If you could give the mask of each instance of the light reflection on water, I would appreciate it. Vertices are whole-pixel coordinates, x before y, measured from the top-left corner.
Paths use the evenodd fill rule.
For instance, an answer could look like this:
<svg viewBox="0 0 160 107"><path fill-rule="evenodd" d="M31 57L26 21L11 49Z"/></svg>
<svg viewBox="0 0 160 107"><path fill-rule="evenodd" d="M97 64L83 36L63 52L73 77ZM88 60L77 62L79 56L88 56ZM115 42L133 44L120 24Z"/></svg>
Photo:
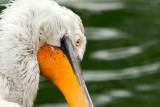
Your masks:
<svg viewBox="0 0 160 107"><path fill-rule="evenodd" d="M132 96L132 93L130 91L126 90L116 89L117 90L106 91L99 94L96 94L92 95L92 98L94 99L92 99L95 106L95 107L103 105L106 105L114 101L115 101L115 99L123 98L127 98Z"/></svg>
<svg viewBox="0 0 160 107"><path fill-rule="evenodd" d="M125 7L123 3L119 2L106 2L108 3L104 2L96 2L88 0L89 1L81 0L56 0L59 4L63 5L68 6L79 9L83 9L94 12L97 11L95 12L103 11L116 10L123 9Z"/></svg>
<svg viewBox="0 0 160 107"><path fill-rule="evenodd" d="M104 11L104 10L106 11L109 10L107 11L112 10L117 10L125 8L123 7L125 6L121 3L97 3L89 2L91 3L87 2L85 3L81 3L77 5L76 4L76 8L81 9L83 9L91 11Z"/></svg>
<svg viewBox="0 0 160 107"><path fill-rule="evenodd" d="M53 104L46 104L35 106L36 107L69 107L67 103L57 103Z"/></svg>
<svg viewBox="0 0 160 107"><path fill-rule="evenodd" d="M90 97L94 98L92 99L94 104L94 106L98 106L102 105L107 104L113 101L112 97L106 94L107 93L104 93L100 94L95 94Z"/></svg>
<svg viewBox="0 0 160 107"><path fill-rule="evenodd" d="M115 29L109 28L102 28L90 27L86 27L85 30L86 33L85 34L87 38L87 40L104 40L115 39L122 38L126 38L125 34L122 32Z"/></svg>
<svg viewBox="0 0 160 107"><path fill-rule="evenodd" d="M96 81L104 81L115 80L128 79L137 78L142 76L151 74L156 73L157 73L160 68L160 63L158 63L160 62L148 65L141 66L135 67L127 68L120 70L86 70L83 72L85 81L89 82Z"/></svg>
<svg viewBox="0 0 160 107"><path fill-rule="evenodd" d="M113 49L100 50L92 53L90 57L92 57L89 59L95 60L93 59L106 60L115 60L127 58L137 54L142 53L143 49L142 51L141 47L135 47L137 46L133 47L126 47L122 48L124 47Z"/></svg>
<svg viewBox="0 0 160 107"><path fill-rule="evenodd" d="M135 87L136 90L139 91L157 91L155 90L159 91L160 89L160 84L159 86L160 83L158 82L153 82L155 83L143 84L137 84Z"/></svg>

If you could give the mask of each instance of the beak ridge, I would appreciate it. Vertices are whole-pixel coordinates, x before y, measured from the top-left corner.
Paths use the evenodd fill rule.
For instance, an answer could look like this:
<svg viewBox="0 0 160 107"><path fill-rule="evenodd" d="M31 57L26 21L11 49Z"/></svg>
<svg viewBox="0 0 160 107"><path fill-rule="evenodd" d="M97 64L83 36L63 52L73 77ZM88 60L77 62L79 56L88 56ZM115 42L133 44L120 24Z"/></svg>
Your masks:
<svg viewBox="0 0 160 107"><path fill-rule="evenodd" d="M62 50L64 54L66 54L67 57L71 65L75 75L77 79L81 89L84 95L85 99L87 103L87 107L94 107L88 92L86 85L84 81L84 79L82 75L80 64L80 60L78 56L78 54L75 48L72 44L71 40L70 40L69 36L64 36L61 40L61 45L60 49Z"/></svg>

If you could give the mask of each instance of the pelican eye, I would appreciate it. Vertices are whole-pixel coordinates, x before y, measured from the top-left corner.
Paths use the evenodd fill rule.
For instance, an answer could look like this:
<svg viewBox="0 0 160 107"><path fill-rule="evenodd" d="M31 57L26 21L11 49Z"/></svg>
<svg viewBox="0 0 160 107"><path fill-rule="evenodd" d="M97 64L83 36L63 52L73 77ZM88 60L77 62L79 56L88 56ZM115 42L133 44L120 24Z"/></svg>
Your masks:
<svg viewBox="0 0 160 107"><path fill-rule="evenodd" d="M75 35L74 39L75 37L75 45L78 50L81 46L82 44L82 42L81 37L79 35Z"/></svg>
<svg viewBox="0 0 160 107"><path fill-rule="evenodd" d="M76 46L79 46L81 44L81 40L79 39L77 40L76 41Z"/></svg>

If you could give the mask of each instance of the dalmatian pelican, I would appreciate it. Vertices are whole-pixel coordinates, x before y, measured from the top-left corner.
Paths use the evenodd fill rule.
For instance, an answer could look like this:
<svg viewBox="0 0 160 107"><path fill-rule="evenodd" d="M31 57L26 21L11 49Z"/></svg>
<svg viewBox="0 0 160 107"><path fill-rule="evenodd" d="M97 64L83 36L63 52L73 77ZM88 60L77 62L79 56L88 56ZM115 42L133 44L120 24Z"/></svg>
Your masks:
<svg viewBox="0 0 160 107"><path fill-rule="evenodd" d="M63 94L70 107L93 107L93 105L89 95L83 78L81 72L80 65L80 61L82 60L85 49L86 43L86 39L84 35L84 29L80 17L67 8L60 6L52 0L14 0L7 4L0 16L0 107L32 107L35 98L37 93L39 83L40 73L48 79L52 81L60 90Z"/></svg>

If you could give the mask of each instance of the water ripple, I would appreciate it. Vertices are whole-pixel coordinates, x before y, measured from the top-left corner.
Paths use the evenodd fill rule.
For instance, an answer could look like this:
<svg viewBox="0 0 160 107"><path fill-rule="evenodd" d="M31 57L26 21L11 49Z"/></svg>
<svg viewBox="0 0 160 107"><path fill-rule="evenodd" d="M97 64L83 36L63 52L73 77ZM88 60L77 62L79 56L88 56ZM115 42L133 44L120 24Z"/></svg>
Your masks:
<svg viewBox="0 0 160 107"><path fill-rule="evenodd" d="M73 7L79 9L83 9L95 12L96 11L105 11L116 10L123 9L125 7L123 3L121 2L116 1L118 2L95 2L91 1L79 0L57 0L55 1L62 5Z"/></svg>
<svg viewBox="0 0 160 107"><path fill-rule="evenodd" d="M115 99L123 98L127 98L132 96L132 94L129 90L115 89L117 90L112 90L103 92L99 94L95 94L91 95L93 100L94 105L96 106L100 106L108 104L114 101L115 101Z"/></svg>
<svg viewBox="0 0 160 107"><path fill-rule="evenodd" d="M126 90L112 90L109 92L110 96L111 96L115 98L126 98L131 96L132 95L130 91Z"/></svg>
<svg viewBox="0 0 160 107"><path fill-rule="evenodd" d="M98 106L110 103L111 101L112 103L112 99L113 100L111 96L110 96L105 93L101 93L103 94L96 94L92 95L92 99L95 106Z"/></svg>
<svg viewBox="0 0 160 107"><path fill-rule="evenodd" d="M60 103L48 104L38 105L34 107L69 107L67 103L62 103L64 102Z"/></svg>
<svg viewBox="0 0 160 107"><path fill-rule="evenodd" d="M130 47L118 48L113 49L101 50L93 52L90 56L92 60L93 59L106 60L116 60L130 57L140 53L142 53L142 51L143 51L141 47L135 46L134 47Z"/></svg>
<svg viewBox="0 0 160 107"><path fill-rule="evenodd" d="M87 2L86 3L82 3L78 5L74 6L75 8L88 10L91 11L104 11L117 10L125 8L123 7L125 6L121 3L116 3L118 2L114 3L115 2L107 3L100 3L94 2L96 3L91 2L93 3L89 2L91 3Z"/></svg>
<svg viewBox="0 0 160 107"><path fill-rule="evenodd" d="M135 89L139 91L153 91L158 90L156 91L160 90L160 85L158 84L160 84L159 80L158 82L147 84L139 84L135 86Z"/></svg>
<svg viewBox="0 0 160 107"><path fill-rule="evenodd" d="M159 72L158 71L159 68L160 70L160 63L158 63L160 62L148 65L141 66L128 68L120 70L86 70L83 72L85 80L85 81L89 82L96 81L104 81L115 80L128 79L137 78L142 76L149 75L155 73Z"/></svg>
<svg viewBox="0 0 160 107"><path fill-rule="evenodd" d="M86 33L87 34L85 34L88 40L103 40L114 39L127 37L124 35L126 34L118 30L110 28L98 28L90 27L86 27L85 29Z"/></svg>

